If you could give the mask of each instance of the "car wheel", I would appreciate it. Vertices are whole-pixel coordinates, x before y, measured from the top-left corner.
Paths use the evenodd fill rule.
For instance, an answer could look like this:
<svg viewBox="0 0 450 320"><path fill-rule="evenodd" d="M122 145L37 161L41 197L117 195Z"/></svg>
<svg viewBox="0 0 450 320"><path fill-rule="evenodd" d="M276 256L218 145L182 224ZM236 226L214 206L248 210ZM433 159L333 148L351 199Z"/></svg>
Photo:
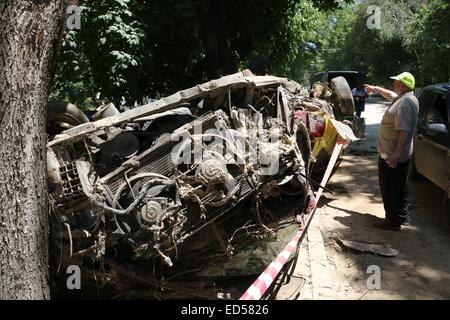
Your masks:
<svg viewBox="0 0 450 320"><path fill-rule="evenodd" d="M417 170L415 163L414 155L413 155L410 161L410 168L409 175L409 179L413 181L419 181L424 179L424 178Z"/></svg>
<svg viewBox="0 0 450 320"><path fill-rule="evenodd" d="M52 101L47 104L47 116L46 125L47 133L51 136L61 133L63 131L79 125L84 123L88 123L89 121L88 117L78 108L72 104L60 101Z"/></svg>
<svg viewBox="0 0 450 320"><path fill-rule="evenodd" d="M355 107L352 92L345 78L341 76L335 78L330 81L330 85L333 92L335 103L339 109L341 115L346 116L353 116L355 111Z"/></svg>

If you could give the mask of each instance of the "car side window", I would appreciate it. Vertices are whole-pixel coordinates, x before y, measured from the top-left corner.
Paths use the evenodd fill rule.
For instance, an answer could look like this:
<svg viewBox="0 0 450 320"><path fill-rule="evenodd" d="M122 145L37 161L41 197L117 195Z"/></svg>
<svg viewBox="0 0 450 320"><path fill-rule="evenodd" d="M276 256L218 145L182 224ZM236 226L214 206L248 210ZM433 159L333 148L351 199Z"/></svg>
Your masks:
<svg viewBox="0 0 450 320"><path fill-rule="evenodd" d="M425 117L424 121L426 134L430 140L443 144L448 143L449 133L449 123L447 105L448 105L447 96L441 93L435 93L432 101L432 105Z"/></svg>
<svg viewBox="0 0 450 320"><path fill-rule="evenodd" d="M419 123L420 124L418 124L420 128L425 129L427 125L428 114L430 113L434 99L434 92L430 90L427 90L423 91L420 98Z"/></svg>
<svg viewBox="0 0 450 320"><path fill-rule="evenodd" d="M432 124L441 124L445 126L448 130L448 126L447 103L447 97L443 94L436 94L435 97L432 107L427 115L426 119L426 123L427 125Z"/></svg>
<svg viewBox="0 0 450 320"><path fill-rule="evenodd" d="M426 122L427 126L431 124L445 124L442 114L437 110L434 107L429 113L427 116Z"/></svg>

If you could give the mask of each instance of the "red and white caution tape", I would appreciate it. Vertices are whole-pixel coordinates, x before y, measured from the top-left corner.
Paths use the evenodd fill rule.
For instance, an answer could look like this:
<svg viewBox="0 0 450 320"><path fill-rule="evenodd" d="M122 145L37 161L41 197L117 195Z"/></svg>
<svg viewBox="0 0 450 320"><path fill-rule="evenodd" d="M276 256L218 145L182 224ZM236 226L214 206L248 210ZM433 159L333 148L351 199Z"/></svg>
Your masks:
<svg viewBox="0 0 450 320"><path fill-rule="evenodd" d="M311 221L320 198L322 196L323 188L320 188L315 197L311 197L311 198L307 214L306 220L302 222L300 228L292 239L275 259L246 291L239 300L259 300L266 292L275 280L283 267L289 260L290 256L295 253L300 242ZM343 147L342 143L338 142L335 146L324 176L321 183L321 187L325 187L330 177L335 164Z"/></svg>

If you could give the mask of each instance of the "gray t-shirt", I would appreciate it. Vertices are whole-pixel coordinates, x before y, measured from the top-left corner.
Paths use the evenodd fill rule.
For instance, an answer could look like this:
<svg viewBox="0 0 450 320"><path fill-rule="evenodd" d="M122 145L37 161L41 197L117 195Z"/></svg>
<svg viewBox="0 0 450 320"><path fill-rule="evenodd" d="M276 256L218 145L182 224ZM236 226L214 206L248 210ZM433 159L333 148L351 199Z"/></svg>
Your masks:
<svg viewBox="0 0 450 320"><path fill-rule="evenodd" d="M399 159L399 163L403 163L410 159L413 149L413 135L418 121L419 105L417 98L414 96L413 92L408 92L396 98L385 113L382 119L379 130L378 139L378 149L380 153L386 154L389 156L395 151L398 141L399 131L408 131L408 137L403 150Z"/></svg>

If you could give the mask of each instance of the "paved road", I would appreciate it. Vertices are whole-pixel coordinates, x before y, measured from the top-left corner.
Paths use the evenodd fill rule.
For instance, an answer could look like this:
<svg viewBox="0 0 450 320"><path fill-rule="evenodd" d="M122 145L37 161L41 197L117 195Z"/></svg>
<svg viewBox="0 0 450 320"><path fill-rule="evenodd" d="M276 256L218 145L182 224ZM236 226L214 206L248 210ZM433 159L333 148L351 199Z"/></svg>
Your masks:
<svg viewBox="0 0 450 320"><path fill-rule="evenodd" d="M443 225L441 211L442 192L430 182L410 182L412 196L411 225L399 232L380 230L373 227L374 222L384 217L384 211L378 186L376 144L377 129L382 116L388 105L380 100L369 100L364 115L367 124L366 139L351 145L338 172L333 176L328 186L335 194L325 196L320 203L307 237L302 245L296 265L292 267L290 277L281 280L282 284L275 295L277 299L450 299L450 233ZM398 256L390 258L355 251L342 246L338 239L355 241L363 243L382 244L401 251ZM372 273L366 273L371 268L380 268L381 290L368 289L367 282Z"/></svg>

